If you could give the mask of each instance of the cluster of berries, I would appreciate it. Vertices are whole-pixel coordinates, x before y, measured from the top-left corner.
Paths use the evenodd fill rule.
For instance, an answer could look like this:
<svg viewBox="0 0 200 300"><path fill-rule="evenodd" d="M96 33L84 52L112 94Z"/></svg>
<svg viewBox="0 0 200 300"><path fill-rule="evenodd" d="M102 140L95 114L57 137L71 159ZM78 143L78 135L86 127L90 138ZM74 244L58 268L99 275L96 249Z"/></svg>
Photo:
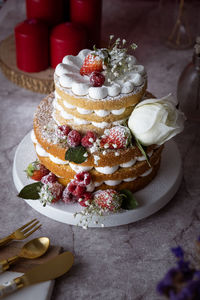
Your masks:
<svg viewBox="0 0 200 300"><path fill-rule="evenodd" d="M34 180L39 181L43 184L39 193L41 202L45 205L48 203L55 203L61 200L66 203L70 203L77 202L82 206L86 207L90 205L93 200L96 207L102 209L111 211L115 211L119 209L121 205L121 199L120 195L117 191L110 189L104 190L100 190L94 193L95 186L93 182L92 183L92 178L89 172L81 172L76 174L73 180L72 179L65 189L64 186L58 182L57 177L52 173L43 165L39 161L35 161L29 165L26 171L29 177Z"/></svg>
<svg viewBox="0 0 200 300"><path fill-rule="evenodd" d="M101 58L93 53L89 54L88 54L85 59L83 65L80 70L80 73L82 76L87 75L85 76L90 76L90 81L93 87L100 87L104 84L105 80L105 76L101 73L103 70L103 66Z"/></svg>
<svg viewBox="0 0 200 300"><path fill-rule="evenodd" d="M65 125L60 125L62 126L58 126L57 133L58 137L62 139L66 139L67 140L67 144L71 147L76 147L80 145L81 145L86 148L88 147L92 147L93 144L96 140L96 135L91 131L89 131L82 137L80 133L76 130L71 130L71 128L69 126Z"/></svg>
<svg viewBox="0 0 200 300"><path fill-rule="evenodd" d="M43 165L37 160L36 161L28 165L27 169L26 170L27 176L36 181L40 181L43 185L40 191L40 197L42 200L43 204L46 204L47 202L52 203L58 202L61 199L63 190L64 189L62 185L57 181L57 177L52 173Z"/></svg>
<svg viewBox="0 0 200 300"><path fill-rule="evenodd" d="M93 198L92 192L94 191L95 187L92 181L91 175L87 172L80 172L75 175L74 179L70 181L70 182L65 189L63 193L63 200L66 204L67 203L71 202L71 198L74 201L78 201L81 206L87 207L91 202Z"/></svg>
<svg viewBox="0 0 200 300"><path fill-rule="evenodd" d="M105 131L103 136L100 142L100 146L101 148L110 149L122 149L127 147L131 142L131 135L130 131L127 127L119 125L114 127L113 127L110 129Z"/></svg>

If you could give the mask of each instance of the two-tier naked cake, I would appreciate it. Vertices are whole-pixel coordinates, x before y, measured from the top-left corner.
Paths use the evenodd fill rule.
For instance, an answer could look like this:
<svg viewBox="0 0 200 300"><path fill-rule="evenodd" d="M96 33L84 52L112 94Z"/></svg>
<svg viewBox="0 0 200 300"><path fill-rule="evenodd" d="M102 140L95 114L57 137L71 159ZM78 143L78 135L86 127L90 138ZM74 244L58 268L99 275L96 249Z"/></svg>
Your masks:
<svg viewBox="0 0 200 300"><path fill-rule="evenodd" d="M128 120L136 105L142 100L151 96L146 92L147 78L144 67L138 63L135 57L128 54L127 49L123 47L124 42L117 40L110 48L106 49L83 50L76 56L69 55L64 57L62 62L56 67L54 76L55 92L46 97L39 105L34 118L34 130L32 134L32 138L39 161L29 166L28 175L32 176L34 172L40 170L40 163L48 169L41 180L42 186L39 195L40 199L43 203L54 202L61 198L64 202L77 201L84 206L89 206L94 201L98 206L112 211L119 208L122 202L121 191L127 190L134 192L145 187L155 176L159 168L163 146L154 143L143 147L128 127Z"/></svg>

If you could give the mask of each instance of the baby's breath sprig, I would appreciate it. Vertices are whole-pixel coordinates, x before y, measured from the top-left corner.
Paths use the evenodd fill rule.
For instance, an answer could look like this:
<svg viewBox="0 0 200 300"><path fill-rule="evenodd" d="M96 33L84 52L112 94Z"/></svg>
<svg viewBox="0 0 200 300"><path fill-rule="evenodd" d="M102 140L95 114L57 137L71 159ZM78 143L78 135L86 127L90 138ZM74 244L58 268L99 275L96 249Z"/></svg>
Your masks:
<svg viewBox="0 0 200 300"><path fill-rule="evenodd" d="M102 60L103 64L104 74L108 82L108 83L112 83L115 79L120 79L120 77L124 77L126 73L131 71L132 66L131 61L131 57L127 53L129 49L134 50L137 48L137 45L134 43L126 47L127 41L124 39L117 38L114 42L114 35L110 35L109 45L108 48L96 49L98 48L94 47L93 55L98 55Z"/></svg>
<svg viewBox="0 0 200 300"><path fill-rule="evenodd" d="M81 211L77 213L77 211L74 215L74 218L79 215L80 217L80 219L77 225L81 226L83 229L87 229L89 225L93 223L96 224L100 224L101 227L104 227L105 213L109 212L110 211L106 208L101 208L98 206L93 202L88 206L86 207Z"/></svg>

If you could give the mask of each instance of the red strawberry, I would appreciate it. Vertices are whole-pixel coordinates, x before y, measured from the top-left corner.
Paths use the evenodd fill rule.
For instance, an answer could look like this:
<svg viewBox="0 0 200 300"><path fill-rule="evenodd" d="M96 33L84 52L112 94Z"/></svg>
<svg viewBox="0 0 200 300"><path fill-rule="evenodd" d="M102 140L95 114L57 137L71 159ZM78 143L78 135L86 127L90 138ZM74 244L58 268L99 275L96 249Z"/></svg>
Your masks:
<svg viewBox="0 0 200 300"><path fill-rule="evenodd" d="M95 71L100 72L103 70L102 63L102 61L99 56L98 56L94 54L88 54L86 57L84 62L80 70L80 74L83 76L84 75L89 75L93 72Z"/></svg>
<svg viewBox="0 0 200 300"><path fill-rule="evenodd" d="M42 187L39 193L40 197L40 200L43 204L44 207L47 203L53 203L57 202L62 198L63 188L64 188L61 184L56 181L56 182L45 184Z"/></svg>
<svg viewBox="0 0 200 300"><path fill-rule="evenodd" d="M95 204L101 208L106 209L107 209L110 211L115 211L119 209L122 201L120 196L118 192L114 190L110 189L106 189L108 190L100 190L94 193L94 200Z"/></svg>
<svg viewBox="0 0 200 300"><path fill-rule="evenodd" d="M43 165L37 160L36 161L29 164L26 170L27 176L34 180L39 181L43 178L42 177L48 174L49 174L50 171Z"/></svg>
<svg viewBox="0 0 200 300"><path fill-rule="evenodd" d="M119 149L126 148L129 144L131 139L131 135L130 131L127 127L119 125L114 127L113 127L109 130L109 134L105 137L101 139L100 146L103 148L115 149Z"/></svg>

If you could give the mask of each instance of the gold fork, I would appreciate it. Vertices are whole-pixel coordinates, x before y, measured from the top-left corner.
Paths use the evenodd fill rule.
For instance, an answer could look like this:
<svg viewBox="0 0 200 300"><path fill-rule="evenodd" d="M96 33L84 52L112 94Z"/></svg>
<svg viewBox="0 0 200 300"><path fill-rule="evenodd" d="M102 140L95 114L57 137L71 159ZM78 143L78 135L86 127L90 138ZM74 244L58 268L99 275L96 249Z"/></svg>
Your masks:
<svg viewBox="0 0 200 300"><path fill-rule="evenodd" d="M37 219L33 219L33 220L24 225L6 237L2 239L0 239L0 246L3 246L10 242L12 240L22 240L28 237L42 226L41 224L37 226L35 225L39 224L39 220L38 222Z"/></svg>

